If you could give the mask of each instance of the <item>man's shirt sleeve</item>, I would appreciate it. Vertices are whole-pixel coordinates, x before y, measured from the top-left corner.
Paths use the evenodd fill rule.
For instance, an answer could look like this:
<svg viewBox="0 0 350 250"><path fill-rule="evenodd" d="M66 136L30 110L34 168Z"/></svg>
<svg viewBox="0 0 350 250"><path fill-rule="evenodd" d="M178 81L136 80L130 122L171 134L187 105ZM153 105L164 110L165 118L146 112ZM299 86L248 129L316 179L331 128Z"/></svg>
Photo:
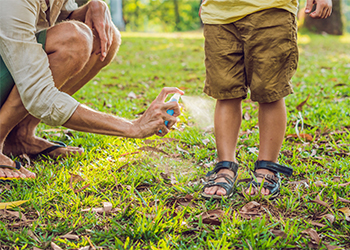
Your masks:
<svg viewBox="0 0 350 250"><path fill-rule="evenodd" d="M55 126L64 124L71 116L79 105L77 101L67 94L59 91L55 86L46 53L42 48L41 44L37 43L35 35L38 16L40 9L40 0L0 0L0 54L15 81L19 94L24 105L30 114L47 124Z"/></svg>

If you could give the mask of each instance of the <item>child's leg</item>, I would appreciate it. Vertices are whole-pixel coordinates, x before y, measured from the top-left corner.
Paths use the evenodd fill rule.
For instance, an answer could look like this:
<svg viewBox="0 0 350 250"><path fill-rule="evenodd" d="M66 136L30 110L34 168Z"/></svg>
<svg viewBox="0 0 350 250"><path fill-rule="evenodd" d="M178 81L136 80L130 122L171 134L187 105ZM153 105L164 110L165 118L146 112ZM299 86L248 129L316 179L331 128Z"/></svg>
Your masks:
<svg viewBox="0 0 350 250"><path fill-rule="evenodd" d="M284 99L277 100L279 101L268 103L259 103L259 128L260 146L258 158L259 161L262 160L274 162L276 163L278 158L279 153L282 145L285 133L286 127L286 111ZM269 174L273 175L274 173L268 170L264 169L257 169L256 172L264 174ZM270 193L269 189L262 188L260 192L264 195L269 195ZM252 186L251 191L252 196L258 191ZM261 178L257 178L258 182L262 182ZM249 188L246 192L249 194Z"/></svg>
<svg viewBox="0 0 350 250"><path fill-rule="evenodd" d="M237 162L235 155L237 140L242 118L241 103L242 98L235 99L223 100L218 100L216 104L214 124L215 126L215 133L217 149L219 161L230 161ZM211 195L217 194L218 195L226 195L226 190L219 186L214 186L212 187L205 188L204 193ZM217 174L222 174L224 173L234 177L234 173L228 169L221 169ZM228 182L223 178L219 178L214 181L217 182Z"/></svg>

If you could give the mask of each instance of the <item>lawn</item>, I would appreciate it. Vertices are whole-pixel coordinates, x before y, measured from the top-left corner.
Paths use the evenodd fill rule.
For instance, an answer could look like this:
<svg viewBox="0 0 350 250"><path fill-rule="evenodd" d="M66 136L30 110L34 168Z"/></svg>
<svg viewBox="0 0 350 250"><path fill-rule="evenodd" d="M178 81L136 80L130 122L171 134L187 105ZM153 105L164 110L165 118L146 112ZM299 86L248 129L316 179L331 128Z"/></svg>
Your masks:
<svg viewBox="0 0 350 250"><path fill-rule="evenodd" d="M123 43L115 60L75 95L76 99L91 108L131 119L137 118L153 100L164 86L175 86L185 91L186 103L181 102L182 114L171 132L163 138L155 136L147 139L129 139L90 134L40 125L38 135L53 140L60 140L70 145L82 145L86 151L83 155L62 159L38 158L30 161L30 167L39 177L33 181L23 181L5 185L0 184L0 202L27 201L11 210L0 210L0 249L224 249L350 249L350 54L350 34L340 37L306 34L299 34L300 57L298 70L293 79L294 94L287 97L288 123L285 141L281 150L280 163L294 167L294 174L290 179L284 178L280 196L274 202L259 196L251 198L243 194L259 149L258 140L257 104L248 99L243 102L244 115L238 148L237 157L241 165L236 194L230 199L219 201L205 201L200 196L204 175L214 166L217 156L211 116L215 103L201 92L205 78L203 38L200 32L189 33L156 34L123 33ZM20 161L29 163L24 156Z"/></svg>

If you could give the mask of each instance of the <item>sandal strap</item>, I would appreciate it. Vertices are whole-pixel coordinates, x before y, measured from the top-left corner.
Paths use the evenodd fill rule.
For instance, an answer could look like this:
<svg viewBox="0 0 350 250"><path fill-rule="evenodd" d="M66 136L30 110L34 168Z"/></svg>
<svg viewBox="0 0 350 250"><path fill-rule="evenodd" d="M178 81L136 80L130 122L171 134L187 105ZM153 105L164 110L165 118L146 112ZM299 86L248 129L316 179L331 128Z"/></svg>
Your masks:
<svg viewBox="0 0 350 250"><path fill-rule="evenodd" d="M262 178L268 181L268 182L277 183L279 182L280 178L280 177L277 172L276 175L266 174L265 174L254 172L253 175L254 173L255 177Z"/></svg>
<svg viewBox="0 0 350 250"><path fill-rule="evenodd" d="M219 172L222 169L228 169L234 172L234 173L236 177L239 166L237 163L230 161L220 161L222 162L218 162L212 171L209 171L206 176L208 177Z"/></svg>
<svg viewBox="0 0 350 250"><path fill-rule="evenodd" d="M287 176L291 176L293 172L293 169L289 167L278 164L273 162L267 161L261 160L263 161L257 161L255 162L254 171L255 171L258 169L266 169L271 171L275 173L281 173Z"/></svg>
<svg viewBox="0 0 350 250"><path fill-rule="evenodd" d="M216 179L223 178L229 183L234 183L235 180L236 179L228 174L222 173L221 174L217 174L210 176L209 181L210 182L214 182Z"/></svg>
<svg viewBox="0 0 350 250"><path fill-rule="evenodd" d="M15 161L15 163L16 167L5 165L0 165L0 168L6 168L16 170L20 170L21 168L21 163L17 161Z"/></svg>
<svg viewBox="0 0 350 250"><path fill-rule="evenodd" d="M277 192L279 192L280 187L280 183L278 182L272 184L270 183L264 182L263 186L262 183L253 181L250 183L253 185L257 188L261 187L262 184L263 188L265 188L269 190L271 195L272 195Z"/></svg>

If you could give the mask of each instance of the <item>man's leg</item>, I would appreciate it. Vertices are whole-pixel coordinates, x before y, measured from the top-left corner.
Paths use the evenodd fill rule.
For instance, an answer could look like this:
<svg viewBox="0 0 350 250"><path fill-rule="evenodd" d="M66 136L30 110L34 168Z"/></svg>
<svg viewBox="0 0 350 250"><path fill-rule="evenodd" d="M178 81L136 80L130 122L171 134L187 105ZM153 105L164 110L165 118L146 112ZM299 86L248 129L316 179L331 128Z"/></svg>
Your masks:
<svg viewBox="0 0 350 250"><path fill-rule="evenodd" d="M239 131L241 124L242 119L241 98L236 99L224 100L218 100L216 105L214 122L215 126L215 134L219 161L232 161L237 163L236 157L235 157ZM205 188L204 193L211 195L217 194L218 195L226 195L226 190L218 186L211 187ZM218 174L227 174L234 177L234 173L230 170L226 169L223 169L218 172ZM218 178L215 182L228 182L223 178Z"/></svg>
<svg viewBox="0 0 350 250"><path fill-rule="evenodd" d="M283 142L286 129L286 122L287 118L285 104L284 99L275 102L269 103L259 103L259 113L258 117L259 121L259 134L260 142L258 160L261 161L261 160L273 162L277 163L278 156ZM259 169L255 171L258 173L274 175L274 173L268 170L264 169ZM268 189L262 188L260 192L264 195L269 195L270 191ZM253 186L251 189L251 195L255 194L257 191ZM257 178L258 182L262 182L261 178ZM245 192L249 195L249 189Z"/></svg>
<svg viewBox="0 0 350 250"><path fill-rule="evenodd" d="M66 22L58 25L48 30L47 34L46 49L49 58L50 66L56 86L62 91L72 95L82 87L90 80L105 66L111 62L119 47L120 43L120 36L119 31L115 28L113 43L106 58L102 63L99 59L100 56L93 53L100 45L98 35L94 34L93 41L87 41L94 47L89 49L89 55L83 60L84 51L79 51L87 47L80 41L89 40L87 33L83 30L88 27L81 23L76 21L72 22ZM24 120L15 127L8 137L5 144L4 151L7 154L12 154L16 155L24 153L31 154L36 154L47 148L51 147L53 143L35 136L35 130L40 120L30 115L28 115ZM66 148L58 148L50 153L51 156L64 156L77 153L82 153L84 149L76 147L68 147ZM76 43L66 38L64 34L71 34L72 27L78 29L78 33L76 39ZM67 64L71 61L72 65Z"/></svg>

